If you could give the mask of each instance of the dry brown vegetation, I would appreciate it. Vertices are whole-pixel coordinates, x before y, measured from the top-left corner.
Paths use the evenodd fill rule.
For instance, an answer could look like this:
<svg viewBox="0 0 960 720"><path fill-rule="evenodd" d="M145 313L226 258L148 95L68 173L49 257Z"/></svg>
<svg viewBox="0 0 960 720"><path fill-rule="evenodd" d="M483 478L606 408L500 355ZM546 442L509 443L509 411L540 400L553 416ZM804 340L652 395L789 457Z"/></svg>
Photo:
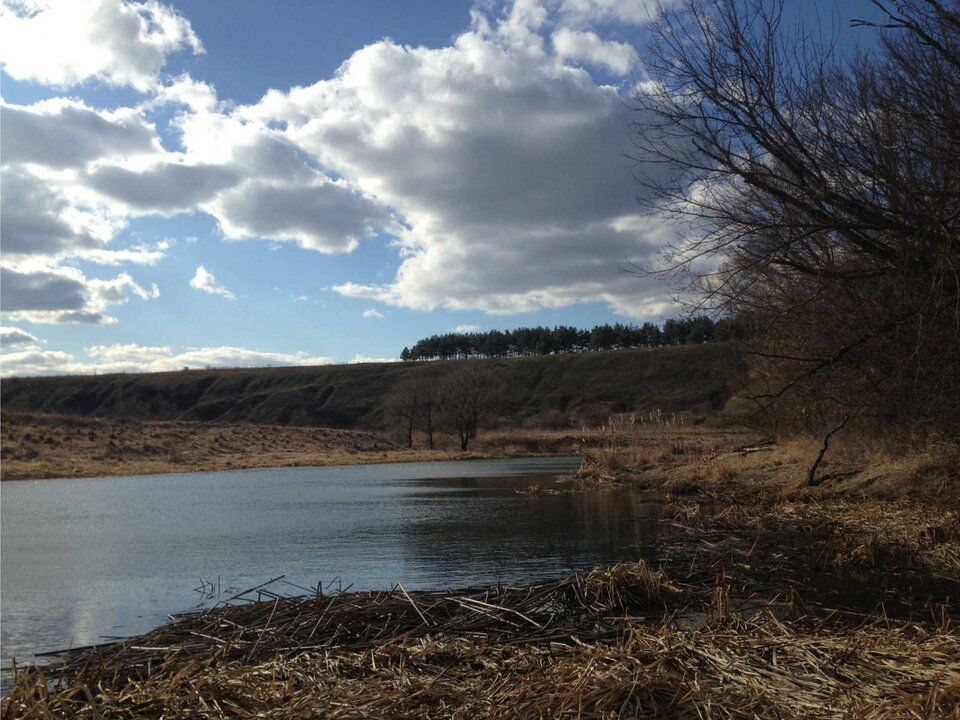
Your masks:
<svg viewBox="0 0 960 720"><path fill-rule="evenodd" d="M806 480L812 459L818 454L819 438L797 435L775 442L746 428L697 426L643 420L634 414L612 418L592 434L593 442L584 450L584 464L575 479L590 486L619 481L678 495L702 494L726 501L753 501L855 499L898 500L907 497L953 507L960 505L960 441L929 442L924 449L908 453L887 451L882 447L862 443L854 436L838 436L819 466L816 486L810 486Z"/></svg>
<svg viewBox="0 0 960 720"><path fill-rule="evenodd" d="M111 476L295 466L315 466L552 454L575 454L598 433L594 431L585 434L569 430L501 430L481 434L468 453L459 452L454 438L437 433L435 450L426 450L426 443L418 435L417 449L409 450L370 432L344 429L245 424L113 420L43 415L4 414L0 431L0 476L3 480Z"/></svg>
<svg viewBox="0 0 960 720"><path fill-rule="evenodd" d="M368 432L323 428L304 428L267 425L235 425L207 423L121 421L57 416L13 415L5 413L3 417L0 476L4 479L75 477L182 472L296 465L322 465L387 461L404 454L394 445Z"/></svg>
<svg viewBox="0 0 960 720"><path fill-rule="evenodd" d="M409 592L399 586L387 592L283 597L268 591L266 600L182 616L147 635L96 651L70 653L62 670L20 670L4 703L3 717L43 718L434 717L467 718L561 717L800 718L956 718L960 694L960 639L945 607L925 622L826 613L810 606L795 592L786 601L741 594L736 572L764 559L761 552L744 557L704 540L700 563L689 563L686 553L666 561L683 581L640 563L623 563L539 585L459 591Z"/></svg>
<svg viewBox="0 0 960 720"><path fill-rule="evenodd" d="M121 644L66 655L62 669L26 667L18 671L2 717L82 718L397 717L957 718L960 705L960 638L953 624L960 620L960 522L955 457L946 446L898 460L841 442L822 468L829 478L813 489L804 483L813 438L776 445L757 443L751 431L693 426L656 415L615 417L599 429L578 433L587 458L577 480L592 485L632 483L663 496L663 535L656 567L630 561L538 585L451 591L393 591L285 597L264 589L209 612L179 616L170 624ZM541 433L538 442L572 440L568 435Z"/></svg>
<svg viewBox="0 0 960 720"><path fill-rule="evenodd" d="M757 440L747 431L718 431L673 425L639 424L632 417L611 420L600 431L596 447L585 450L585 461L573 480L587 487L624 484L663 494L666 513L684 525L701 530L730 531L751 528L757 537L784 544L817 536L817 561L836 567L851 565L864 568L911 567L938 577L960 578L960 445L956 442L928 446L926 450L905 455L866 449L850 439L836 445L821 464L822 481L812 488L807 482L808 467L819 442L813 438L794 437L779 444Z"/></svg>

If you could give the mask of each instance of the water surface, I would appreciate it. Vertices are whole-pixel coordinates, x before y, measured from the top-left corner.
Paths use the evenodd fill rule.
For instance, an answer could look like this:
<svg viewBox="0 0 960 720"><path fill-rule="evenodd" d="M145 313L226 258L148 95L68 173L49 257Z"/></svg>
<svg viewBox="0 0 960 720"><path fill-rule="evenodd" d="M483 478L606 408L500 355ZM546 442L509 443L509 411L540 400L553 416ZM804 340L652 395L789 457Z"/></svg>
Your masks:
<svg viewBox="0 0 960 720"><path fill-rule="evenodd" d="M164 621L168 613L199 607L282 574L296 585L380 589L401 581L407 588L430 588L530 581L628 557L648 556L657 542L656 510L641 495L625 490L526 496L516 492L534 483L554 488L557 477L578 467L578 458L536 458L305 468L263 469L227 472L2 483L0 638L3 668L9 668L11 657L29 661L33 653L97 643L105 637L139 634ZM204 583L221 589L219 599L194 590ZM282 583L276 589L295 594L298 589Z"/></svg>

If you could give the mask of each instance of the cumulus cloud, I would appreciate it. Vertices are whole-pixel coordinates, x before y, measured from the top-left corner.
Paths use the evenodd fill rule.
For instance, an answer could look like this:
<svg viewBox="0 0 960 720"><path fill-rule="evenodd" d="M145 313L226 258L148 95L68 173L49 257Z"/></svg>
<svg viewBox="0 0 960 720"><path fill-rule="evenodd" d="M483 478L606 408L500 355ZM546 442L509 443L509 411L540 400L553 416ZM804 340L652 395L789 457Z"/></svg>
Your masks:
<svg viewBox="0 0 960 720"><path fill-rule="evenodd" d="M4 352L0 357L0 375L4 376L74 374L83 373L83 370L76 369L73 365L73 356L66 352L46 350L34 346L11 352Z"/></svg>
<svg viewBox="0 0 960 720"><path fill-rule="evenodd" d="M629 72L637 56L635 49L629 43L603 40L595 32L573 30L569 28L561 28L552 35L552 41L555 51L560 57L578 60L606 67L615 74L623 75Z"/></svg>
<svg viewBox="0 0 960 720"><path fill-rule="evenodd" d="M65 70L55 58L26 78L96 78L153 92L139 108L106 112L65 101L4 109L14 120L8 145L15 159L4 166L4 251L53 259L75 255L106 264L159 261L163 248L116 250L107 246L131 216L203 211L215 217L224 238L284 241L324 253L349 252L367 238L388 235L401 263L392 281L380 285L336 284L339 293L412 308L478 309L492 313L511 313L595 301L634 317L649 316L668 306L667 292L657 284L618 272L622 262L648 259L671 235L671 228L655 218L636 219L634 169L623 155L632 145L622 95L572 61L626 73L632 60L633 47L598 35L603 22L637 23L648 19L649 1L575 0L517 0L496 20L475 7L470 28L445 48L405 47L385 39L354 52L332 78L286 91L270 91L256 104L238 107L218 99L214 87L184 75L163 84L156 80L169 51L202 48L186 21L165 5L102 0L96 7L101 28L128 26L147 20L126 50L124 73L115 43L104 41L102 63ZM174 109L172 124L182 147L164 151L147 116L162 106ZM34 13L8 12L4 23L41 23L64 17L66 2ZM200 266L190 285L226 297L234 297ZM87 302L75 308L29 311L71 313L93 319L99 311ZM79 36L86 37L91 3L73 16Z"/></svg>
<svg viewBox="0 0 960 720"><path fill-rule="evenodd" d="M210 168L218 167L235 172L234 182L228 182L207 203L198 198L203 209L217 219L223 235L228 239L259 239L294 242L304 248L327 253L352 251L360 241L382 230L395 231L397 224L388 208L344 179L332 179L316 157L283 132L274 128L274 118L252 119L235 112L221 112L219 103L208 97L203 100L190 99L191 111L178 115L176 122L187 157ZM203 95L191 85L191 93Z"/></svg>
<svg viewBox="0 0 960 720"><path fill-rule="evenodd" d="M31 173L15 166L3 168L3 191L0 195L0 226L3 238L3 250L6 255L56 255L74 250L92 248L100 244L99 239L82 227L83 214L75 212L61 190Z"/></svg>
<svg viewBox="0 0 960 720"><path fill-rule="evenodd" d="M196 80L187 74L182 74L168 83L158 88L154 98L145 104L149 107L158 107L167 103L183 105L196 112L211 112L217 109L220 105L215 88L208 83Z"/></svg>
<svg viewBox="0 0 960 720"><path fill-rule="evenodd" d="M204 211L215 217L225 238L293 241L305 248L328 253L352 251L361 239L398 226L388 208L341 179L330 178L318 166L314 158L285 135L260 122L248 122L223 110L212 87L183 75L137 110L96 111L76 101L56 100L29 106L4 106L3 158L5 175L13 191L4 209L8 251L62 256L72 250L101 246L111 240L130 217ZM173 118L173 127L180 132L184 151L168 152L160 145L155 128L141 114L170 103L187 108ZM77 224L98 230L91 238L81 234ZM102 253L87 253L90 260L112 257Z"/></svg>
<svg viewBox="0 0 960 720"><path fill-rule="evenodd" d="M292 185L250 180L216 198L210 209L219 222L224 236L231 239L258 238L296 242L302 247L327 253L352 251L362 238L371 236L380 228L391 224L390 211L342 183L321 179L311 184Z"/></svg>
<svg viewBox="0 0 960 720"><path fill-rule="evenodd" d="M117 166L101 167L89 175L88 181L90 187L100 193L125 204L134 210L147 213L170 214L191 210L201 203L214 197L218 192L236 184L240 179L240 174L233 168L217 165L190 165L181 163L165 162L146 169L133 171Z"/></svg>
<svg viewBox="0 0 960 720"><path fill-rule="evenodd" d="M20 270L5 266L0 268L0 310L10 318L38 323L74 323L109 324L116 320L105 313L109 306L126 303L132 295L145 300L159 298L159 290L155 284L149 289L142 287L126 272L112 279L89 279L75 268L61 267Z"/></svg>
<svg viewBox="0 0 960 720"><path fill-rule="evenodd" d="M62 310L80 310L88 303L87 287L79 278L55 272L45 271L30 273L20 273L3 266L0 270L0 306L4 312L13 312L31 310L43 311Z"/></svg>
<svg viewBox="0 0 960 720"><path fill-rule="evenodd" d="M155 130L134 110L128 108L112 112L97 111L76 100L57 98L26 106L3 104L0 108L0 123L2 127L0 138L0 155L5 163L36 163L55 168L79 167L91 161L110 156L120 157L161 152Z"/></svg>
<svg viewBox="0 0 960 720"><path fill-rule="evenodd" d="M288 366L333 364L332 358L311 355L301 351L293 353L272 352L229 346L182 349L178 351L166 346L143 346L135 344L94 345L85 349L86 358L78 358L73 354L60 351L49 351L33 346L12 352L4 352L0 358L2 376L85 374L127 372L160 372L180 370L186 368Z"/></svg>
<svg viewBox="0 0 960 720"><path fill-rule="evenodd" d="M0 326L0 346L7 346L25 344L36 344L40 342L38 338L30 333L16 327Z"/></svg>
<svg viewBox="0 0 960 720"><path fill-rule="evenodd" d="M218 283L213 274L206 270L204 266L199 265L194 276L189 283L192 288L208 293L222 296L229 300L237 300L236 295Z"/></svg>
<svg viewBox="0 0 960 720"><path fill-rule="evenodd" d="M588 301L606 301L614 310L639 317L652 314L669 302L664 288L618 272L622 262L647 260L672 233L659 221L635 222L637 189L631 164L623 156L632 143L621 97L614 88L597 84L586 71L568 66L562 58L504 42L499 30L466 32L451 47L436 49L403 47L385 39L353 54L333 79L284 93L271 91L258 104L237 109L237 116L262 122L283 121L289 138L368 195L394 209L405 225L396 233L402 261L393 282L372 287L345 281L333 287L338 293L414 308L480 309L493 313L512 313Z"/></svg>
<svg viewBox="0 0 960 720"><path fill-rule="evenodd" d="M155 0L132 2L121 0L4 0L0 10L0 34L3 38L0 55L4 71L17 80L29 80L55 86L68 86L95 80L117 86L130 86L142 92L157 87L159 74L169 55L184 49L201 54L204 47L186 19L169 6Z"/></svg>
<svg viewBox="0 0 960 720"><path fill-rule="evenodd" d="M475 324L461 324L456 326L453 330L454 333L475 333L480 331L480 326Z"/></svg>
<svg viewBox="0 0 960 720"><path fill-rule="evenodd" d="M0 196L0 220L2 224L4 264L8 266L41 260L51 265L70 257L111 265L127 262L152 265L164 256L164 248L110 249L106 247L126 225L127 220L122 209L105 203L84 184L86 169L91 164L149 158L163 152L154 128L132 109L123 109L110 112L94 110L77 101L56 99L25 106L3 104L0 108L2 127L0 158L3 163L3 192Z"/></svg>
<svg viewBox="0 0 960 720"><path fill-rule="evenodd" d="M385 316L380 312L375 309L368 309L363 312L362 315L364 318L373 319L383 319Z"/></svg>

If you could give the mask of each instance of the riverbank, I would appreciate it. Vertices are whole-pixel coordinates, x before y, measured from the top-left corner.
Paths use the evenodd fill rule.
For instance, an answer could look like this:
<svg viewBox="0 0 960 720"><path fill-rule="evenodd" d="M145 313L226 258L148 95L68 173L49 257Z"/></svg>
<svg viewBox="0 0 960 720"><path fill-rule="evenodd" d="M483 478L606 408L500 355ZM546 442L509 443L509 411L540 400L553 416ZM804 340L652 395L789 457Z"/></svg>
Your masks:
<svg viewBox="0 0 960 720"><path fill-rule="evenodd" d="M895 550L888 533L878 533L876 547L888 560L873 566L857 555L842 563L830 561L842 537L813 524L779 529L748 512L689 508L674 501L665 506L664 522L677 526L679 533L663 543L657 567L630 561L584 572L553 582L510 587L419 592L397 586L388 592L325 593L322 587L298 597L284 597L276 585L255 588L207 612L182 615L151 633L97 650L69 653L60 669L21 669L4 704L3 717L126 718L361 717L605 717L956 718L960 700L960 607L952 601L960 590L958 575L943 576L943 563L916 563ZM897 523L890 515L873 520L878 527ZM956 551L959 537L935 541Z"/></svg>
<svg viewBox="0 0 960 720"><path fill-rule="evenodd" d="M890 452L868 440L849 438L835 439L817 467L811 482L810 470L820 450L820 439L800 436L774 441L744 428L662 426L638 423L634 418L620 418L599 428L594 441L584 448L584 463L573 480L582 487L601 487L623 484L639 489L657 491L680 498L692 497L724 504L744 503L769 505L787 501L871 500L896 501L911 499L960 512L960 439L952 438L929 442L924 448L906 452Z"/></svg>
<svg viewBox="0 0 960 720"><path fill-rule="evenodd" d="M595 568L554 582L441 591L397 587L386 593L332 593L321 587L293 598L273 584L228 599L216 610L182 616L145 635L95 650L69 653L60 669L22 668L4 705L3 717L123 718L196 717L505 717L948 718L960 718L960 508L954 447L944 443L904 458L839 443L808 486L811 440L768 444L748 432L623 418L580 438L587 459L570 488L627 485L649 489L660 501L657 555L644 562L627 554L619 565ZM554 496L531 493L517 498L527 513Z"/></svg>
<svg viewBox="0 0 960 720"><path fill-rule="evenodd" d="M66 416L3 414L1 480L119 476L284 467L296 467L575 454L590 440L574 430L521 430L483 433L468 453L458 451L449 437L438 440L438 449L427 450L425 439L419 439L415 449L404 448L370 432L342 429L267 425L145 421L123 421Z"/></svg>

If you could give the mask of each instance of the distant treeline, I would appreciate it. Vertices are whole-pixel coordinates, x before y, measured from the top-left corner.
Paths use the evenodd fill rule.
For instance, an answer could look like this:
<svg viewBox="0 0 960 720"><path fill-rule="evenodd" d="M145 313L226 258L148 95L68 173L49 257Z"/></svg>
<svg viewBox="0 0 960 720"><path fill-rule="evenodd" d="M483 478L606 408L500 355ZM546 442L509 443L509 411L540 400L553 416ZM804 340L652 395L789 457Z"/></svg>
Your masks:
<svg viewBox="0 0 960 720"><path fill-rule="evenodd" d="M420 361L477 358L499 358L635 348L649 348L670 345L695 344L740 339L746 336L745 328L736 320L723 318L716 321L703 315L680 319L671 319L664 322L662 327L648 322L641 325L611 324L598 325L588 330L568 326L544 327L522 327L514 330L434 335L419 341L412 347L404 347L400 355L402 361Z"/></svg>

